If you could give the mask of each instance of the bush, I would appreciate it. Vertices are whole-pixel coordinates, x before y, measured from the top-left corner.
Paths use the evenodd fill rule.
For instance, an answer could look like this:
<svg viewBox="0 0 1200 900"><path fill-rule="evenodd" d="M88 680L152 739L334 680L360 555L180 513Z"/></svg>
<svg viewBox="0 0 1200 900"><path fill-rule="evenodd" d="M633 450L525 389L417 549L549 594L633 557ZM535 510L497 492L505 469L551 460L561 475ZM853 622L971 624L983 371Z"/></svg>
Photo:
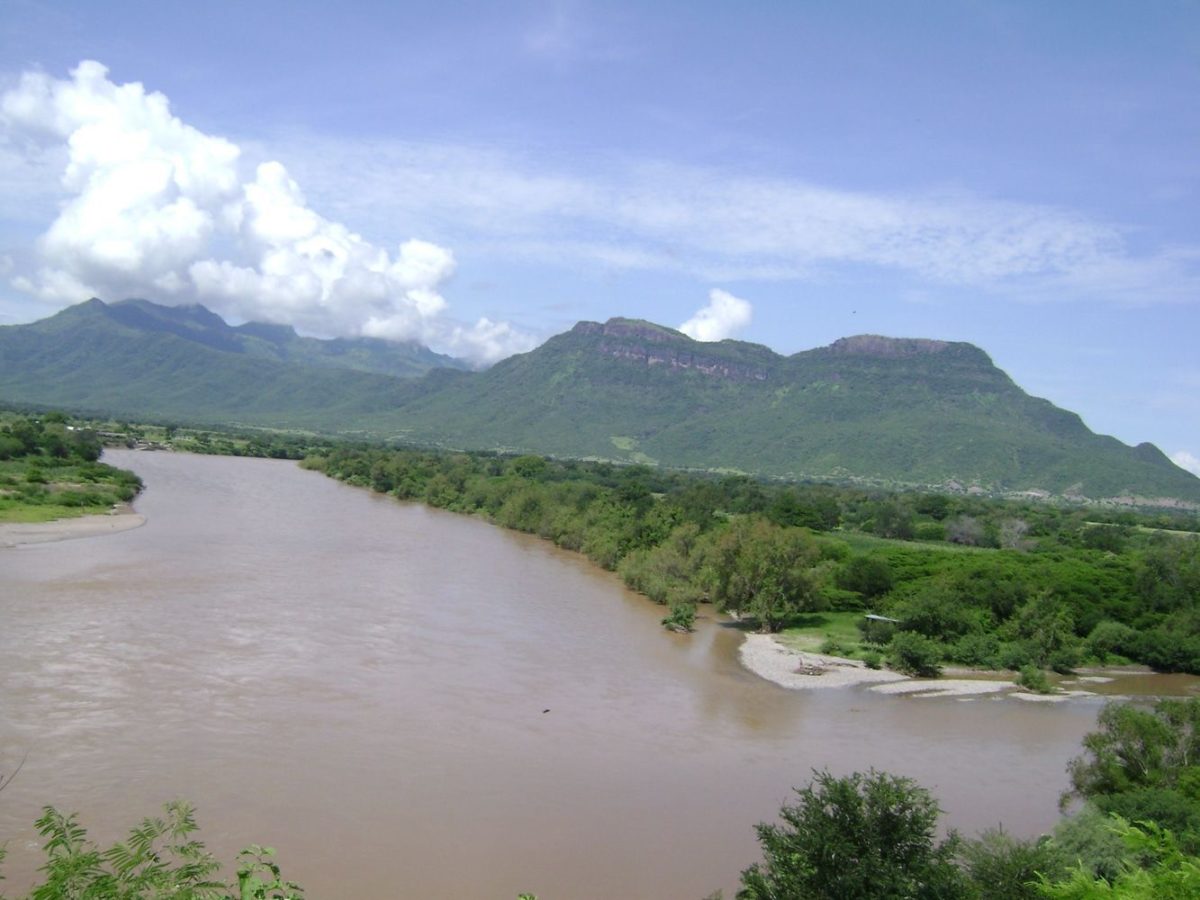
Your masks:
<svg viewBox="0 0 1200 900"><path fill-rule="evenodd" d="M1015 838L1000 829L991 829L981 834L979 838L964 845L960 855L961 864L972 890L972 897L978 900L1025 900L1042 896L1037 884L1039 876L1054 878L1064 873L1065 869L1047 840L1024 841Z"/></svg>
<svg viewBox="0 0 1200 900"><path fill-rule="evenodd" d="M998 640L994 635L983 633L966 634L952 645L948 657L959 664L990 669L997 668L1000 651L1000 645Z"/></svg>
<svg viewBox="0 0 1200 900"><path fill-rule="evenodd" d="M1015 680L1017 684L1035 693L1042 694L1054 693L1054 689L1050 683L1045 672L1032 665L1024 665Z"/></svg>
<svg viewBox="0 0 1200 900"><path fill-rule="evenodd" d="M1054 828L1048 848L1055 861L1054 867L1061 871L1077 868L1084 870L1088 875L1112 880L1127 866L1134 862L1133 855L1113 829L1111 819L1090 803L1085 805L1075 814L1061 819Z"/></svg>
<svg viewBox="0 0 1200 900"><path fill-rule="evenodd" d="M897 623L875 619L868 619L864 617L857 625L864 641L882 647L888 645L897 632Z"/></svg>
<svg viewBox="0 0 1200 900"><path fill-rule="evenodd" d="M953 860L959 842L953 833L943 842L936 842L938 807L930 793L912 781L875 771L838 778L821 771L806 788L797 790L798 803L780 808L781 825L758 824L756 829L765 860L743 871L738 900L780 900L784 898L813 898L817 900L855 898L965 898L965 884Z"/></svg>
<svg viewBox="0 0 1200 900"><path fill-rule="evenodd" d="M661 620L661 624L669 630L684 632L689 632L693 631L696 611L694 604L684 602L672 604L670 614Z"/></svg>
<svg viewBox="0 0 1200 900"><path fill-rule="evenodd" d="M848 648L838 640L832 637L826 637L820 647L820 653L830 655L844 657L848 656Z"/></svg>
<svg viewBox="0 0 1200 900"><path fill-rule="evenodd" d="M861 654L861 658L868 669L880 669L882 664L882 656L878 651L870 650Z"/></svg>
<svg viewBox="0 0 1200 900"><path fill-rule="evenodd" d="M1095 626L1086 639L1086 646L1089 653L1102 663L1108 661L1111 656L1129 657L1136 649L1138 634L1132 627L1106 619Z"/></svg>
<svg viewBox="0 0 1200 900"><path fill-rule="evenodd" d="M889 646L889 666L905 674L921 677L937 677L941 671L940 663L942 656L942 646L928 637L913 632L900 631L894 636Z"/></svg>

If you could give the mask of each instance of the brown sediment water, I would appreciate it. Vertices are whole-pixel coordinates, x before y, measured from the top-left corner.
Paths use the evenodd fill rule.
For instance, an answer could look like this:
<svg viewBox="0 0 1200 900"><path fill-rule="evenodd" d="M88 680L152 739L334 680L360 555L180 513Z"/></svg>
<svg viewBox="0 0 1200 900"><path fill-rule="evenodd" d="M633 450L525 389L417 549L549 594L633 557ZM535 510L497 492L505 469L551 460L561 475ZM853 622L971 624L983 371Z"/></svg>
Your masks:
<svg viewBox="0 0 1200 900"><path fill-rule="evenodd" d="M0 550L0 774L29 754L17 779L0 795L0 840L8 841L7 892L19 895L37 862L34 820L45 803L78 812L97 838L109 841L174 797L197 805L202 837L227 863L239 847L255 842L276 846L285 874L305 885L311 898L510 898L529 890L543 898L696 898L721 887L731 896L740 870L759 858L753 830L820 767L842 774L871 767L913 777L937 794L949 825L968 833L1001 823L1015 834L1032 835L1053 825L1068 762L1093 724L1101 701L1079 700L1045 706L992 698L944 699L878 696L860 689L790 692L747 673L736 660L740 634L707 620L694 635L667 634L657 625L663 611L576 555L477 520L390 500L278 461L121 452L110 459L139 473L148 487L135 506L148 523L125 534Z"/></svg>

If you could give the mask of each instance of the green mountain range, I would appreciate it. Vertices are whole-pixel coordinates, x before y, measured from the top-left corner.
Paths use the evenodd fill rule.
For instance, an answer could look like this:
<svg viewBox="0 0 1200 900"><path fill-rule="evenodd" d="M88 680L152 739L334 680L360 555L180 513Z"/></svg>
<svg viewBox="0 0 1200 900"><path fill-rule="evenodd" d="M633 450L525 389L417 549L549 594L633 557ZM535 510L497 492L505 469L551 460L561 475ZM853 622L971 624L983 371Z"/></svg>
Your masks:
<svg viewBox="0 0 1200 900"><path fill-rule="evenodd" d="M389 355L403 350L385 342L323 341L299 337L289 328L254 324L232 327L202 307L168 308L137 300L110 305L93 300L31 325L0 327L0 399L187 421L239 423L350 432L460 448L510 450L704 469L725 469L791 478L831 477L1009 492L1034 491L1094 498L1169 498L1200 504L1200 479L1175 466L1151 443L1133 447L1091 432L1076 415L1025 393L978 348L970 344L861 335L784 358L764 346L736 341L700 343L674 330L634 319L582 322L528 353L510 357L485 372L472 372L423 348L406 347L408 365ZM421 377L397 377L426 367Z"/></svg>
<svg viewBox="0 0 1200 900"><path fill-rule="evenodd" d="M94 298L34 324L0 327L0 400L138 417L198 422L309 426L346 421L374 410L393 406L398 385L435 367L465 368L465 364L415 343L398 343L369 338L325 340L301 337L291 327L251 322L234 328L203 306L167 307L136 299L108 305Z"/></svg>

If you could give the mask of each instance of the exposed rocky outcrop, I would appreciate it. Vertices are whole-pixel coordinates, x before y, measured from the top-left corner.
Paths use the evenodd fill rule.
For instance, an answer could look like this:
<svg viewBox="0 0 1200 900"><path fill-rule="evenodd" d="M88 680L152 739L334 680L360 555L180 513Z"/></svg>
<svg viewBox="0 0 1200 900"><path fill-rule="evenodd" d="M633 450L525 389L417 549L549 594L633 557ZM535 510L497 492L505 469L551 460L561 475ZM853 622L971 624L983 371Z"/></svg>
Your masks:
<svg viewBox="0 0 1200 900"><path fill-rule="evenodd" d="M595 350L608 357L642 363L648 366L661 366L669 370L693 370L708 376L737 381L766 381L769 377L773 362L781 358L767 348L731 341L700 345L714 347L713 352L696 352L696 342L679 332L639 320L611 319L605 323L580 322L571 330L576 334L599 337ZM740 358L747 355L747 348L764 358L759 364Z"/></svg>

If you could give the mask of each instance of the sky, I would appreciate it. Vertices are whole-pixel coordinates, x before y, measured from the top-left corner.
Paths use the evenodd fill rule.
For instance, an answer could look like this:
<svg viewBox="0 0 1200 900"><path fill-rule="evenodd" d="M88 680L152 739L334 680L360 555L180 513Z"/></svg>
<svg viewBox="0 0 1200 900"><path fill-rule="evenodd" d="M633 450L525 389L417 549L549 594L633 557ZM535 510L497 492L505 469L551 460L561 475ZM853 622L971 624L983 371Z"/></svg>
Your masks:
<svg viewBox="0 0 1200 900"><path fill-rule="evenodd" d="M738 2L355 2L0 2L0 325L34 321L91 296L207 306L231 321L281 321L315 336L363 335L416 340L484 366L585 321L626 315L680 328L698 340L747 339L788 355L858 333L968 341L981 347L1026 390L1080 414L1092 429L1133 445L1148 440L1200 475L1200 2L752 1Z"/></svg>

